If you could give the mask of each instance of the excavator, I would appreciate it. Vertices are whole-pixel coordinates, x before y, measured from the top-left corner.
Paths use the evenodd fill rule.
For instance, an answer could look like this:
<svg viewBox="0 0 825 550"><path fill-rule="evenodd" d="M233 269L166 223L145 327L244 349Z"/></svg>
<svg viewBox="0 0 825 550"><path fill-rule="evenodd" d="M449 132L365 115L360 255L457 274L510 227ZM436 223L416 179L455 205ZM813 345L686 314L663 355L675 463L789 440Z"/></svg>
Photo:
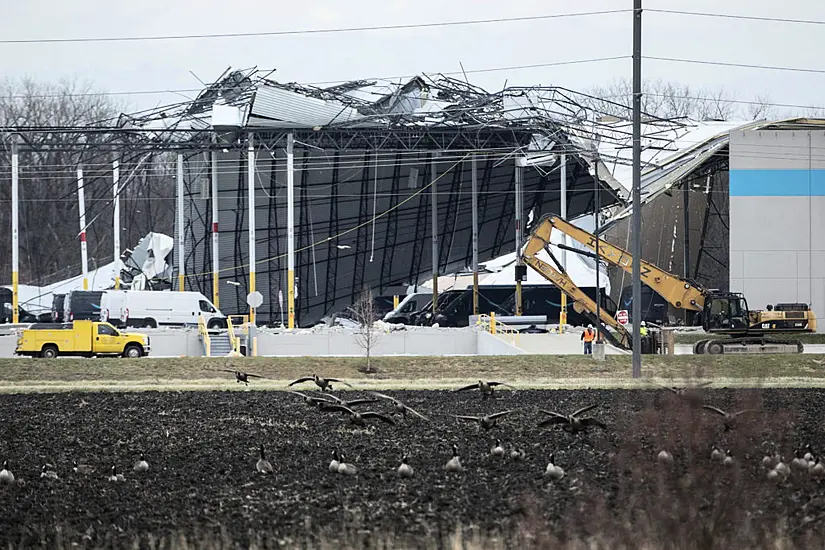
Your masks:
<svg viewBox="0 0 825 550"><path fill-rule="evenodd" d="M778 304L765 310L749 310L746 298L740 293L718 291L706 288L695 282L667 272L644 260L640 262L641 280L676 308L696 312L699 323L712 338L703 339L694 345L694 354L757 353L765 352L771 345L796 347L798 354L804 350L801 341L772 337L777 334L807 333L816 332L816 317L807 304ZM586 311L594 315L597 311L596 303L575 285L550 248L552 231L559 231L584 246L585 250L560 244L560 248L601 260L632 274L633 259L629 252L609 243L553 214L543 216L520 251L521 260L550 281L573 300L576 311ZM599 321L610 328L603 333L612 344L625 349L631 349L631 338L627 329L602 308ZM536 256L542 250L546 250L555 267Z"/></svg>

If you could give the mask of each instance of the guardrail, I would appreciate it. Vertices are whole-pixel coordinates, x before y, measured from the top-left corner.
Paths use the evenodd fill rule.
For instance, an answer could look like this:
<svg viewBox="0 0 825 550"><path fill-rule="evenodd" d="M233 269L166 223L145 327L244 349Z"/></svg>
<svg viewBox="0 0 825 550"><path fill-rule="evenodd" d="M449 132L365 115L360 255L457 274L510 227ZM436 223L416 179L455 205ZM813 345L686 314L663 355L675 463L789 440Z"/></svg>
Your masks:
<svg viewBox="0 0 825 550"><path fill-rule="evenodd" d="M211 357L211 342L210 337L208 333L207 326L205 321L204 316L199 314L198 319L198 331L203 342L205 350L205 354L207 357Z"/></svg>
<svg viewBox="0 0 825 550"><path fill-rule="evenodd" d="M234 328L231 317L227 317L227 322L228 334L230 339L230 343L234 352L236 353L240 353L240 337L236 336Z"/></svg>

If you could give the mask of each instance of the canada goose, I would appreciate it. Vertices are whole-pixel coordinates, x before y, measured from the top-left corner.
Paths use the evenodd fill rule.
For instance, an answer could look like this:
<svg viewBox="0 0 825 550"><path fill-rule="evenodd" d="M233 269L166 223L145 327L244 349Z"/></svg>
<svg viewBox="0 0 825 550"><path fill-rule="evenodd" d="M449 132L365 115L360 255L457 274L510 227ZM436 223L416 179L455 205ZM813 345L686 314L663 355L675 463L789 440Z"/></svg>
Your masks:
<svg viewBox="0 0 825 550"><path fill-rule="evenodd" d="M806 461L810 462L814 460L814 456L812 453L812 448L810 444L806 444L804 448L805 452L803 456L803 457Z"/></svg>
<svg viewBox="0 0 825 550"><path fill-rule="evenodd" d="M784 478L789 476L791 472L790 468L781 460L772 468L780 475Z"/></svg>
<svg viewBox="0 0 825 550"><path fill-rule="evenodd" d="M494 387L499 386L505 386L514 390L517 389L508 384L501 382L480 380L476 383L472 384L453 390L456 392L471 390L478 390L484 398L491 397L494 391Z"/></svg>
<svg viewBox="0 0 825 550"><path fill-rule="evenodd" d="M453 454L451 459L445 464L444 469L448 472L460 472L463 470L458 453L458 447L453 443Z"/></svg>
<svg viewBox="0 0 825 550"><path fill-rule="evenodd" d="M733 466L735 462L735 461L732 455L731 450L727 450L726 453L723 463L726 466Z"/></svg>
<svg viewBox="0 0 825 550"><path fill-rule="evenodd" d="M41 469L40 477L43 478L54 479L58 479L58 475L53 466L48 464L44 464Z"/></svg>
<svg viewBox="0 0 825 550"><path fill-rule="evenodd" d="M429 419L425 416L415 410L404 403L397 399L388 395L377 392L368 392L379 397L392 401L394 405L394 413L403 415L401 416L406 416L406 413L409 412L422 419L428 421Z"/></svg>
<svg viewBox="0 0 825 550"><path fill-rule="evenodd" d="M527 456L524 450L520 448L513 447L511 450L509 455L511 460L516 461L522 461Z"/></svg>
<svg viewBox="0 0 825 550"><path fill-rule="evenodd" d="M406 454L401 458L401 463L397 470L400 477L405 478L409 478L413 477L414 471L412 467L407 463L408 458Z"/></svg>
<svg viewBox="0 0 825 550"><path fill-rule="evenodd" d="M661 450L657 456L657 461L662 464L669 465L673 465L673 458L671 454L665 450Z"/></svg>
<svg viewBox="0 0 825 550"><path fill-rule="evenodd" d="M265 451L264 446L261 442L260 447L260 457L256 464L256 470L262 474L270 474L273 472L273 468L271 464L265 457Z"/></svg>
<svg viewBox="0 0 825 550"><path fill-rule="evenodd" d="M340 462L340 457L336 448L332 452L333 458L329 465L329 471L333 473L337 473Z"/></svg>
<svg viewBox="0 0 825 550"><path fill-rule="evenodd" d="M767 468L774 468L781 460L780 455L776 454L772 456L768 455L763 457L762 461L762 465Z"/></svg>
<svg viewBox="0 0 825 550"><path fill-rule="evenodd" d="M542 410L541 412L552 417L538 423L540 427L544 427L557 424L563 424L563 430L573 433L584 431L590 426L596 426L604 429L606 426L594 418L580 418L580 415L597 407L598 403L582 408L569 415L565 415L552 411Z"/></svg>
<svg viewBox="0 0 825 550"><path fill-rule="evenodd" d="M73 469L72 467L74 473L85 474L89 474L94 473L96 469L92 466L84 464L78 464L76 460L73 460Z"/></svg>
<svg viewBox="0 0 825 550"><path fill-rule="evenodd" d="M301 392L295 391L288 391L288 393L302 397L305 403L311 407L318 407L325 403L330 403L333 401L327 398L327 393L322 396L314 396L305 394Z"/></svg>
<svg viewBox="0 0 825 550"><path fill-rule="evenodd" d="M345 405L330 403L332 404L322 406L321 410L328 412L335 411L340 411L348 414L349 421L356 426L363 426L366 424L365 419L375 418L378 419L386 423L394 425L395 421L390 417L380 413L370 411L364 412L358 412Z"/></svg>
<svg viewBox="0 0 825 550"><path fill-rule="evenodd" d="M757 410L749 409L738 411L734 413L728 413L716 407L708 405L703 405L702 408L715 412L723 417L723 422L725 431L731 430L735 427L738 417L745 413L758 412Z"/></svg>
<svg viewBox="0 0 825 550"><path fill-rule="evenodd" d="M353 387L349 384L339 379L333 378L326 378L319 377L316 373L311 376L302 377L290 383L289 386L292 386L296 384L312 381L323 391L332 391L332 387L330 383L333 382L341 383L349 387Z"/></svg>
<svg viewBox="0 0 825 550"><path fill-rule="evenodd" d="M768 471L767 475L767 479L771 481L777 482L783 480L784 478L780 475L778 471L774 469L772 469Z"/></svg>
<svg viewBox="0 0 825 550"><path fill-rule="evenodd" d="M149 469L149 465L145 458L143 453L141 451L140 456L140 460L135 463L133 470L137 472L147 472Z"/></svg>
<svg viewBox="0 0 825 550"><path fill-rule="evenodd" d="M356 475L357 471L356 467L352 464L346 463L345 461L345 457L342 453L340 456L340 460L337 471L339 474L348 475Z"/></svg>
<svg viewBox="0 0 825 550"><path fill-rule="evenodd" d="M822 464L821 459L817 456L816 461L809 469L809 473L814 477L820 478L825 476L825 465Z"/></svg>
<svg viewBox="0 0 825 550"><path fill-rule="evenodd" d="M15 479L13 474L8 468L8 461L4 461L2 470L0 470L0 484L9 484L13 483Z"/></svg>
<svg viewBox="0 0 825 550"><path fill-rule="evenodd" d="M229 372L234 374L236 379L236 383L243 383L248 386L250 377L255 378L265 378L264 376L248 373L242 371L238 371L230 369L218 369L224 372Z"/></svg>
<svg viewBox="0 0 825 550"><path fill-rule="evenodd" d="M725 455L717 446L713 445L711 451L711 459L714 461L721 461L724 459Z"/></svg>
<svg viewBox="0 0 825 550"><path fill-rule="evenodd" d="M702 399L699 389L709 386L713 381L707 381L701 383L680 387L674 387L657 384L656 385L673 393L678 397L691 404L696 405L700 403Z"/></svg>
<svg viewBox="0 0 825 550"><path fill-rule="evenodd" d="M564 470L559 466L555 465L555 455L551 454L545 471L545 475L551 478L552 480L557 481L563 478L565 474Z"/></svg>
<svg viewBox="0 0 825 550"><path fill-rule="evenodd" d="M793 451L795 456L791 463L792 468L796 469L800 471L808 471L809 467L809 461L801 456L802 454L800 450Z"/></svg>
<svg viewBox="0 0 825 550"><path fill-rule="evenodd" d="M481 416L476 416L456 415L456 418L462 420L477 421L484 430L489 430L497 426L497 419L513 412L513 409L492 414Z"/></svg>
<svg viewBox="0 0 825 550"><path fill-rule="evenodd" d="M351 407L363 404L375 403L379 400L375 398L358 398L350 400L343 400L332 394L324 394L324 397L327 398L325 403L322 399L319 403L319 408L322 409L329 404L335 404L335 403L343 405L347 407Z"/></svg>
<svg viewBox="0 0 825 550"><path fill-rule="evenodd" d="M500 439L496 439L496 443L494 447L491 448L490 454L493 456L498 457L502 457L505 455L505 451L503 447L502 448Z"/></svg>
<svg viewBox="0 0 825 550"><path fill-rule="evenodd" d="M117 471L117 467L113 465L111 469L111 474L108 478L109 481L114 482L121 482L125 481L125 477L122 473L118 473Z"/></svg>

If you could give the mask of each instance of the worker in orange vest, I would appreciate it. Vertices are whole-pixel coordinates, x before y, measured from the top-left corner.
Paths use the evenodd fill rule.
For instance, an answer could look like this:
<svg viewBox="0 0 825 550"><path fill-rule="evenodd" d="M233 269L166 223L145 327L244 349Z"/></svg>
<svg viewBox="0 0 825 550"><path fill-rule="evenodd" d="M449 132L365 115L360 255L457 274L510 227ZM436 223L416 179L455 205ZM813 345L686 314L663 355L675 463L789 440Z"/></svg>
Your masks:
<svg viewBox="0 0 825 550"><path fill-rule="evenodd" d="M591 323L585 330L582 334L581 339L584 343L584 355L592 355L592 345L596 335Z"/></svg>

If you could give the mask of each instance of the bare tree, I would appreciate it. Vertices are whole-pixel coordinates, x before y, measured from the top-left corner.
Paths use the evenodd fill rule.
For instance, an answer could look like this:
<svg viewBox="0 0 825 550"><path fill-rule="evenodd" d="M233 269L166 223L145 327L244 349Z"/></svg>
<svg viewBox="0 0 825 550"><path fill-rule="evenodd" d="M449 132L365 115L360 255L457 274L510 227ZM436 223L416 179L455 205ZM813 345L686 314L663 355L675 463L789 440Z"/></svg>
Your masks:
<svg viewBox="0 0 825 550"><path fill-rule="evenodd" d="M726 120L739 115L735 95L727 92L723 89L711 90L700 88L692 88L686 84L661 80L643 82L642 111L645 115L666 119L689 118L700 120ZM587 92L590 97L586 102L587 106L599 112L625 119L631 119L632 87L630 80L620 79L606 85L594 87Z"/></svg>
<svg viewBox="0 0 825 550"><path fill-rule="evenodd" d="M372 291L367 287L358 297L356 301L350 309L353 319L358 325L355 334L356 343L363 349L367 360L366 366L363 372L370 373L374 372L371 362L372 351L381 335L380 331L376 330L374 324L378 319L378 312L375 306Z"/></svg>

